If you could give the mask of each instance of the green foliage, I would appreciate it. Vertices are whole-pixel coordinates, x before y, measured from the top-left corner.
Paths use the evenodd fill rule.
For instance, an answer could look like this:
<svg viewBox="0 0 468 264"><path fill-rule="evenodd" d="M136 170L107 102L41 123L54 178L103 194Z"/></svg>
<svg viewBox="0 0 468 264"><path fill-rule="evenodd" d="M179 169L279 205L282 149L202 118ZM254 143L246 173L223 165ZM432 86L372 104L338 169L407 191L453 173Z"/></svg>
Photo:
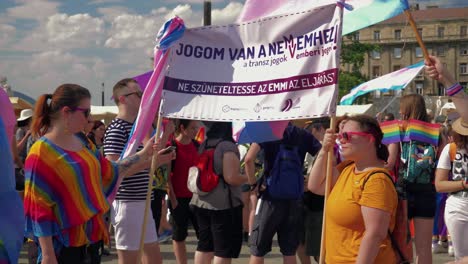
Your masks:
<svg viewBox="0 0 468 264"><path fill-rule="evenodd" d="M365 55L371 52L380 50L380 46L375 44L371 44L361 43L357 41L354 41L349 44L342 44L341 55L341 65L347 64L351 64L351 72L358 72L362 67L364 65Z"/></svg>
<svg viewBox="0 0 468 264"><path fill-rule="evenodd" d="M342 65L351 65L351 71L340 70L339 81L339 99L346 94L348 94L352 88L356 87L356 86L369 80L367 77L361 74L360 69L363 67L365 59L365 55L371 52L380 50L379 45L362 43L354 41L349 44L342 44L341 55L340 59ZM365 96L360 96L356 101L360 103L367 102L368 96L364 95Z"/></svg>

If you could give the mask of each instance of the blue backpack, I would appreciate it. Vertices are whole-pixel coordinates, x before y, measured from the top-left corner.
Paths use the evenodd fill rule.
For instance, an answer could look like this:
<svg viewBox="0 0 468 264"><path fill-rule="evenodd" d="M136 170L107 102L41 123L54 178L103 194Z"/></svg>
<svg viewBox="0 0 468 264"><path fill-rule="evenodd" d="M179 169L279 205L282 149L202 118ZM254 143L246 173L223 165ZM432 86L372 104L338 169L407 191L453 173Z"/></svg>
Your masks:
<svg viewBox="0 0 468 264"><path fill-rule="evenodd" d="M304 177L302 171L302 161L299 152L299 147L296 145L291 145L282 143L279 148L279 151L276 156L273 166L265 180L266 190L268 196L273 199L284 200L289 200L298 199L302 197L304 190Z"/></svg>

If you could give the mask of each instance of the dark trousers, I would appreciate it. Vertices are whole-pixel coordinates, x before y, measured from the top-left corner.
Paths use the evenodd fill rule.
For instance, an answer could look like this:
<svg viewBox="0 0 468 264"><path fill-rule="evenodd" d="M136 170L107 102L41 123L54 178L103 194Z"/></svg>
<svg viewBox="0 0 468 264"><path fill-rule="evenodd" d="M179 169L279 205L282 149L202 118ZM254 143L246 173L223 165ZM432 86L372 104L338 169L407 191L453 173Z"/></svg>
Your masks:
<svg viewBox="0 0 468 264"><path fill-rule="evenodd" d="M153 189L154 196L154 200L151 201L151 209L153 214L153 218L155 222L156 228L156 232L159 233L160 222L162 215L162 202L166 195L166 191L157 189Z"/></svg>

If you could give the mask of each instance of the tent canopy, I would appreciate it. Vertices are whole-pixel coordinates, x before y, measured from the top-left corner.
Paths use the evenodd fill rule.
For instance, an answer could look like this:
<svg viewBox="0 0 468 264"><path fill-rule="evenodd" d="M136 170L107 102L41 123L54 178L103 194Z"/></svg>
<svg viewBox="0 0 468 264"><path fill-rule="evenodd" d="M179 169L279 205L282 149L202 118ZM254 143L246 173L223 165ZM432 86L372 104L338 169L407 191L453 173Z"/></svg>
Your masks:
<svg viewBox="0 0 468 264"><path fill-rule="evenodd" d="M116 106L96 106L92 105L91 108L91 115L94 120L104 120L105 124L109 124L112 119L117 115L118 111L118 107Z"/></svg>

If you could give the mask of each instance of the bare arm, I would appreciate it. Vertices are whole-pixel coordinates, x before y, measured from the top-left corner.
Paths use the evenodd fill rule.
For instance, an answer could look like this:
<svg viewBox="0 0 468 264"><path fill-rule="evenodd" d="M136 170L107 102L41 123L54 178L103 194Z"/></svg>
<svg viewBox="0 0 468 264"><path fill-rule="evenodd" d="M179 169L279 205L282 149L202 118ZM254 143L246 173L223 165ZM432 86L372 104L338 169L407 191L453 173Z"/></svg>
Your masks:
<svg viewBox="0 0 468 264"><path fill-rule="evenodd" d="M430 61L425 60L426 67L425 71L431 78L438 81L443 84L446 89L457 83L454 77L447 69L438 58L434 56L430 56ZM457 111L465 120L468 119L468 96L463 90L451 97L456 107Z"/></svg>
<svg viewBox="0 0 468 264"><path fill-rule="evenodd" d="M333 151L333 147L335 143L335 137L333 129L327 129L322 144L322 148L317 155L314 165L310 172L307 186L310 191L316 194L321 195L325 194L325 182L327 167L326 169L328 152ZM338 177L339 173L334 165L332 168L332 187L336 181Z"/></svg>
<svg viewBox="0 0 468 264"><path fill-rule="evenodd" d="M20 150L24 148L25 146L26 148L26 144L30 134L31 134L30 130L27 130L27 131L23 137L17 144L17 149L21 149Z"/></svg>
<svg viewBox="0 0 468 264"><path fill-rule="evenodd" d="M360 246L356 263L374 263L375 259L378 254L381 242L385 239L388 234L388 232L391 215L390 213L383 210L364 206L361 206L361 213L362 213L365 226L365 232Z"/></svg>
<svg viewBox="0 0 468 264"><path fill-rule="evenodd" d="M248 180L248 183L251 185L256 183L255 172L255 161L258 153L261 149L259 145L256 143L252 143L246 155L244 160L245 164L245 172L247 176Z"/></svg>
<svg viewBox="0 0 468 264"><path fill-rule="evenodd" d="M223 174L225 181L229 184L233 186L238 186L247 182L247 177L244 175L240 174L240 161L236 154L233 152L226 152L223 156Z"/></svg>
<svg viewBox="0 0 468 264"><path fill-rule="evenodd" d="M397 143L392 143L388 145L389 156L387 160L385 167L386 168L391 171L394 169L396 162L398 159L399 144Z"/></svg>
<svg viewBox="0 0 468 264"><path fill-rule="evenodd" d="M436 170L435 181L436 192L447 193L461 191L467 188L468 188L468 186L463 182L465 181L449 181L448 178L449 174L449 170L443 169L439 169L439 168Z"/></svg>
<svg viewBox="0 0 468 264"><path fill-rule="evenodd" d="M118 167L119 174L124 177L128 176L133 175L138 172L151 166L151 162L153 151L153 144L151 139L146 143L144 148L140 151L134 154L123 159L119 160L120 155L114 154L110 155L106 155L106 158L112 161L115 161ZM159 144L156 145L155 150L159 150L157 153L157 162L156 166L160 166L169 163L175 156L173 151L167 154L162 154L167 150L165 149L160 150Z"/></svg>
<svg viewBox="0 0 468 264"><path fill-rule="evenodd" d="M46 264L57 264L57 260L55 254L53 246L52 237L50 236L46 236L48 237L39 237L39 244L41 248L43 258L41 263Z"/></svg>
<svg viewBox="0 0 468 264"><path fill-rule="evenodd" d="M17 147L16 143L16 139L13 137L10 145L11 147L12 156L14 160L14 162L18 167L23 168L24 166L24 165L20 157L19 156Z"/></svg>

